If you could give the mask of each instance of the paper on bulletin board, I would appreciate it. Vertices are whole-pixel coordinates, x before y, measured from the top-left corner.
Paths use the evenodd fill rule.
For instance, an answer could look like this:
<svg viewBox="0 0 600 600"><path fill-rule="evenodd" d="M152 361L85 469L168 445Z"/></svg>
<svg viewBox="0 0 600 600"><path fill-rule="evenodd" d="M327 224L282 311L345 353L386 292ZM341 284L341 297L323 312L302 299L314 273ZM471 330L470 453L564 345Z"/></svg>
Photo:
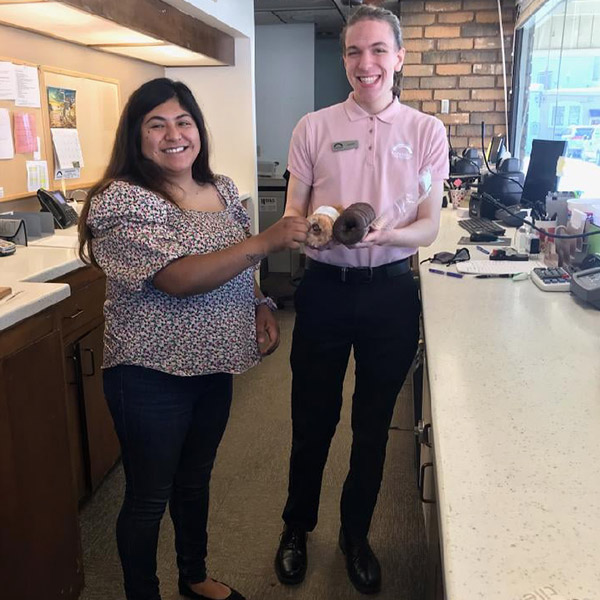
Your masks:
<svg viewBox="0 0 600 600"><path fill-rule="evenodd" d="M69 128L74 129L77 127L76 116L76 90L48 86L47 89L49 116L51 128Z"/></svg>
<svg viewBox="0 0 600 600"><path fill-rule="evenodd" d="M29 192L34 192L41 188L48 188L49 186L48 169L46 161L26 161L27 177L27 188Z"/></svg>
<svg viewBox="0 0 600 600"><path fill-rule="evenodd" d="M14 158L14 150L11 126L10 121L10 115L8 109L0 108L0 159L10 159Z"/></svg>
<svg viewBox="0 0 600 600"><path fill-rule="evenodd" d="M14 122L14 131L15 153L34 153L37 149L37 132L35 118L33 114L20 112L15 112L13 116Z"/></svg>
<svg viewBox="0 0 600 600"><path fill-rule="evenodd" d="M28 107L40 108L41 104L40 99L40 94L38 74L37 68L24 65L16 65L15 69L17 85L17 96L15 100L15 106Z"/></svg>
<svg viewBox="0 0 600 600"><path fill-rule="evenodd" d="M15 100L17 96L17 87L15 65L10 62L0 61L0 100Z"/></svg>
<svg viewBox="0 0 600 600"><path fill-rule="evenodd" d="M62 169L80 168L84 166L83 158L77 129L61 128L51 128L51 131L58 167Z"/></svg>
<svg viewBox="0 0 600 600"><path fill-rule="evenodd" d="M54 180L69 179L77 179L81 177L81 173L79 168L74 168L60 169L60 167L55 167Z"/></svg>

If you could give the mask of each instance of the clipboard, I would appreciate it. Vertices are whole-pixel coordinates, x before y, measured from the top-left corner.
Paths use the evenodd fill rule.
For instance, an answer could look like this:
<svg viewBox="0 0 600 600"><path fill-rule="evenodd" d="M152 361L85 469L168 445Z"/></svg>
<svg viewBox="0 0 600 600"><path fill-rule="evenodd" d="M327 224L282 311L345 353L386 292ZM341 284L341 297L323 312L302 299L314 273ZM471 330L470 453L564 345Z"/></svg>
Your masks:
<svg viewBox="0 0 600 600"><path fill-rule="evenodd" d="M27 246L28 242L27 231L25 221L21 219L0 218L0 237L6 240L20 245Z"/></svg>

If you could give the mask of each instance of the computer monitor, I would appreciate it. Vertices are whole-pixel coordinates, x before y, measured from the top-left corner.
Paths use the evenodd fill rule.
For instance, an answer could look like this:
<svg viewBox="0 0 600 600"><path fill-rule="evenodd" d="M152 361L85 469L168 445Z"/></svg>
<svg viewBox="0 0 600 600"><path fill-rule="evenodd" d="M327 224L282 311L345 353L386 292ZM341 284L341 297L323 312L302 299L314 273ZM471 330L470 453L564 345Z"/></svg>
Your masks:
<svg viewBox="0 0 600 600"><path fill-rule="evenodd" d="M547 193L557 191L558 177L556 173L558 160L562 156L564 156L567 143L565 140L533 140L529 164L524 183L521 198L521 204L526 205L531 205L545 201Z"/></svg>
<svg viewBox="0 0 600 600"><path fill-rule="evenodd" d="M486 156L488 163L495 165L501 157L502 153L504 152L505 146L505 136L502 134L498 134L493 136L487 149Z"/></svg>

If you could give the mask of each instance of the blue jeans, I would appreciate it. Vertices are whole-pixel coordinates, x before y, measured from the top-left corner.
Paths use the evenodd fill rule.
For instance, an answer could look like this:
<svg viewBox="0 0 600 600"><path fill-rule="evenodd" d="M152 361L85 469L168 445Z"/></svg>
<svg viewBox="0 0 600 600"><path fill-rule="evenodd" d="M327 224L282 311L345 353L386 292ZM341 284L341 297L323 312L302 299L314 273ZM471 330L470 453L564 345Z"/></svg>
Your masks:
<svg viewBox="0 0 600 600"><path fill-rule="evenodd" d="M126 596L128 600L160 600L159 583L156 573L156 556L160 522L168 501L174 526L177 561L180 577L189 583L201 582L206 578L207 528L210 477L217 450L228 420L232 394L232 375L222 373L202 376L181 377L137 366L121 365L104 370L104 391L121 445L126 484L125 497L117 522L117 543L123 570Z"/></svg>

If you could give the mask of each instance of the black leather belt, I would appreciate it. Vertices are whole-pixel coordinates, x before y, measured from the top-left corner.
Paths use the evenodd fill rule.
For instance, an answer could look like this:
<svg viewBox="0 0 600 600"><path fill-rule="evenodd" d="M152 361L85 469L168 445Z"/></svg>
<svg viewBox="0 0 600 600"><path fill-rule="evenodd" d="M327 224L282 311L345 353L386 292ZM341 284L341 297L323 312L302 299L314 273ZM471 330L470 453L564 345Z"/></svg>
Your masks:
<svg viewBox="0 0 600 600"><path fill-rule="evenodd" d="M373 281L381 281L393 278L410 272L410 263L409 259L404 259L376 267L341 267L320 262L307 257L305 267L307 271L321 274L327 276L328 279L335 279L349 284L362 283L369 283Z"/></svg>

